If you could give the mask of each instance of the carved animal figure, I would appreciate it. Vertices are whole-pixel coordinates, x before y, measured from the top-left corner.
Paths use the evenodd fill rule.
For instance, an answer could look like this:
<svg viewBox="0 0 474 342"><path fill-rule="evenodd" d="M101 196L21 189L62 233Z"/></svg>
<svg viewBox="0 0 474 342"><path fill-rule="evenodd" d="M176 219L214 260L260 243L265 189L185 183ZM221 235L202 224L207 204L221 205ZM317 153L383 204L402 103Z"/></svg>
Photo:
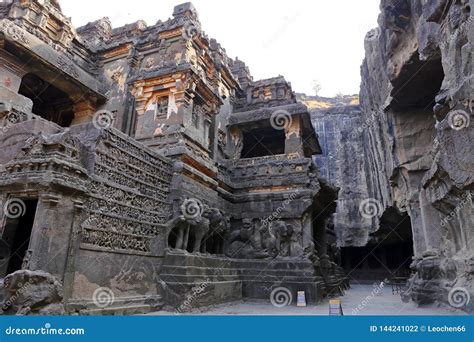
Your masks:
<svg viewBox="0 0 474 342"><path fill-rule="evenodd" d="M209 208L204 212L203 216L209 220L209 231L205 239L206 240L207 252L218 254L224 254L224 242L227 235L230 229L229 221L219 209L215 208Z"/></svg>

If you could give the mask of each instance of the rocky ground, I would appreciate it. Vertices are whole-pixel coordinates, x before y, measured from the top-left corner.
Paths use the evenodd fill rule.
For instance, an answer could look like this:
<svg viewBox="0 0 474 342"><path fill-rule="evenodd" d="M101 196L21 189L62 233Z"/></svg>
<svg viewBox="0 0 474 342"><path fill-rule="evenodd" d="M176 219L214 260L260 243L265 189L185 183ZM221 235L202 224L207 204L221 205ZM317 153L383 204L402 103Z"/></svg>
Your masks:
<svg viewBox="0 0 474 342"><path fill-rule="evenodd" d="M414 302L403 303L398 294L392 294L391 286L387 285L383 287L379 286L361 284L352 286L341 299L344 315L465 315L466 313L444 306L431 305L418 307ZM316 305L310 305L306 307L298 307L293 305L282 308L277 308L266 302L239 302L217 306L203 310L195 310L185 314L192 315L328 315L329 298ZM176 314L176 311L168 310L150 313L149 315L171 315Z"/></svg>

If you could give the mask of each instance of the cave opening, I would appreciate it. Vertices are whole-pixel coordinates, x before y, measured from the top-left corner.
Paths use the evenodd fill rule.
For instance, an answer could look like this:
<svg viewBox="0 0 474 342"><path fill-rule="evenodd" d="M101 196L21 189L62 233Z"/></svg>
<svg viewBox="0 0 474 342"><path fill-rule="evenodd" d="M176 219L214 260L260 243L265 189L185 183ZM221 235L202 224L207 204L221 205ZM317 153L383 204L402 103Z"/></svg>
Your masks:
<svg viewBox="0 0 474 342"><path fill-rule="evenodd" d="M243 148L241 158L253 158L284 154L285 152L285 142L286 136L284 130L279 130L269 127L271 128L260 128L245 132L243 132Z"/></svg>
<svg viewBox="0 0 474 342"><path fill-rule="evenodd" d="M445 76L440 58L434 58L423 61L419 59L419 54L415 53L410 60L402 69L399 76L391 82L393 86L392 95L393 99L391 105L392 110L396 112L413 111L424 112L432 116L433 114L433 108L436 102L435 99L441 88L443 80Z"/></svg>
<svg viewBox="0 0 474 342"><path fill-rule="evenodd" d="M33 101L33 113L49 121L51 121L63 127L69 127L74 119L74 115L73 102L66 93L56 87L52 84L31 73L27 73L23 78L19 90L19 94L29 98Z"/></svg>
<svg viewBox="0 0 474 342"><path fill-rule="evenodd" d="M361 283L379 281L390 280L396 278L408 278L411 273L410 266L413 256L413 241L411 223L408 214L401 214L394 208L388 208L381 218L380 229L371 236L367 245L360 247L345 247L341 248L341 254L342 266L351 279Z"/></svg>

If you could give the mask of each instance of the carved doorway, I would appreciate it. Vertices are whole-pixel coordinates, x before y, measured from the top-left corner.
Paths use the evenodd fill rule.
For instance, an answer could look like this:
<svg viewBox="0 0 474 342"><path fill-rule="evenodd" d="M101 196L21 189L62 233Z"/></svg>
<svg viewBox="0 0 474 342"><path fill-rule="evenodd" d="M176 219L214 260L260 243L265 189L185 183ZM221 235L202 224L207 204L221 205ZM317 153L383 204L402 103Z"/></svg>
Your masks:
<svg viewBox="0 0 474 342"><path fill-rule="evenodd" d="M9 274L21 269L27 252L29 247L31 234L35 217L38 199L27 199L22 200L14 199L20 204L18 207L20 211L15 211L13 215L6 215L5 223L2 232L0 243L0 277L2 278Z"/></svg>

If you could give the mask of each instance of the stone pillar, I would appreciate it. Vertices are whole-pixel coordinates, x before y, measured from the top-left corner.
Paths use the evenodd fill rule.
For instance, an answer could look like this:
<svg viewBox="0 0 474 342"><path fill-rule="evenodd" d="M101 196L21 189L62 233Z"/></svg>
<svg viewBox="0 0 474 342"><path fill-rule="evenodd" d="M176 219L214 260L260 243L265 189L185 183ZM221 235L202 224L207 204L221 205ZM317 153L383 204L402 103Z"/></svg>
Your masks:
<svg viewBox="0 0 474 342"><path fill-rule="evenodd" d="M313 242L312 221L312 214L311 212L307 212L303 215L301 224L302 226L302 243L303 249L310 247Z"/></svg>
<svg viewBox="0 0 474 342"><path fill-rule="evenodd" d="M428 200L426 196L426 192L423 188L419 194L420 207L422 220L423 230L426 243L426 250L438 252L442 242L442 235L441 218L438 211L434 208Z"/></svg>
<svg viewBox="0 0 474 342"><path fill-rule="evenodd" d="M229 133L227 136L227 141L226 145L227 149L227 153L233 160L237 160L241 158L241 155L243 147L243 135L241 130L237 127L233 127L229 129Z"/></svg>
<svg viewBox="0 0 474 342"><path fill-rule="evenodd" d="M80 244L81 224L83 219L84 209L84 202L79 199L73 199L73 218L71 224L71 228L69 236L67 255L64 278L63 286L64 290L64 299L72 298L74 282L75 274L75 263L76 257L78 253Z"/></svg>
<svg viewBox="0 0 474 342"><path fill-rule="evenodd" d="M10 91L14 93L18 93L22 81L22 77L26 74L25 70L15 65L15 64L8 55L4 53L0 50L0 86L6 88Z"/></svg>
<svg viewBox="0 0 474 342"><path fill-rule="evenodd" d="M72 124L73 125L79 124L92 121L93 116L96 111L96 106L94 102L96 102L88 99L81 99L74 103L73 109L75 114Z"/></svg>
<svg viewBox="0 0 474 342"><path fill-rule="evenodd" d="M302 135L301 122L299 117L292 117L285 129L286 138L285 143L285 154L290 155L298 155L303 156L303 148Z"/></svg>
<svg viewBox="0 0 474 342"><path fill-rule="evenodd" d="M421 256L426 250L425 233L423 229L421 212L419 206L418 202L414 203L412 201L407 209L409 217L410 217L412 233L413 240L413 244L414 258L421 258Z"/></svg>
<svg viewBox="0 0 474 342"><path fill-rule="evenodd" d="M38 199L34 222L31 233L29 250L31 251L30 257L28 262L27 269L34 270L42 270L50 273L62 279L62 268L58 259L58 255L53 255L59 251L51 248L51 243L57 233L58 214L60 214L57 205L62 199L61 195L49 192L41 195Z"/></svg>

